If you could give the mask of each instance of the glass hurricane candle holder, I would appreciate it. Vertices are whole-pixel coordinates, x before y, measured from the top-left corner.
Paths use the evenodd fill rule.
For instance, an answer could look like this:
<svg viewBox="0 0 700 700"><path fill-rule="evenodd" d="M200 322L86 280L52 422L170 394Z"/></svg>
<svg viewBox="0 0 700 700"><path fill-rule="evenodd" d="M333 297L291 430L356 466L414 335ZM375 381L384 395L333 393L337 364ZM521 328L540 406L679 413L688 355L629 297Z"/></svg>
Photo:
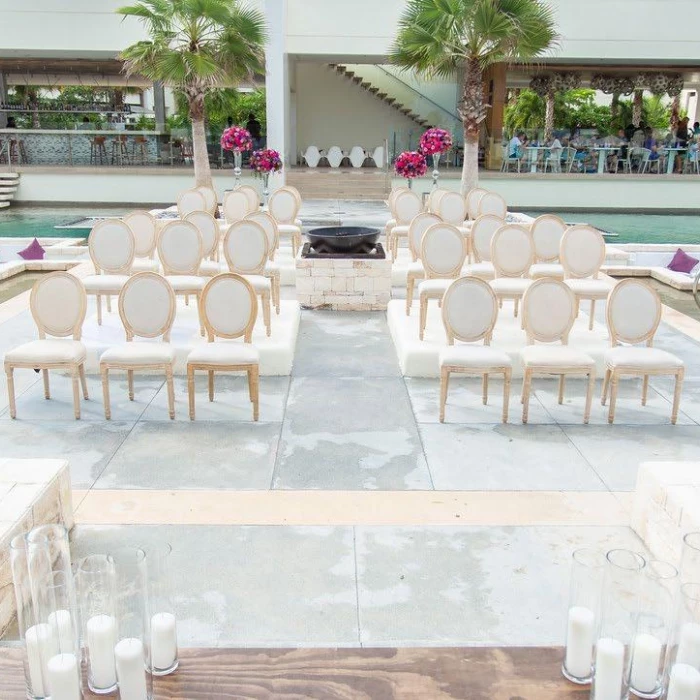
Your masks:
<svg viewBox="0 0 700 700"><path fill-rule="evenodd" d="M441 153L436 153L432 155L432 162L433 166L432 179L433 181L432 186L433 191L438 188L439 170L439 165L441 157Z"/></svg>
<svg viewBox="0 0 700 700"><path fill-rule="evenodd" d="M568 608L565 657L562 666L562 673L568 680L581 685L589 684L592 680L593 658L599 620L606 559L602 552L590 549L580 549L573 552Z"/></svg>
<svg viewBox="0 0 700 700"><path fill-rule="evenodd" d="M240 186L242 170L242 159L243 155L241 150L237 149L233 150L234 162L234 170L235 180L234 187Z"/></svg>
<svg viewBox="0 0 700 700"><path fill-rule="evenodd" d="M659 698L663 692L663 686L666 650L673 625L677 595L678 573L677 569L669 563L656 560L649 560L644 568L642 575L638 624L632 647L632 655L630 679L630 689L639 698Z"/></svg>
<svg viewBox="0 0 700 700"><path fill-rule="evenodd" d="M626 700L629 696L629 680L631 661L631 647L637 628L641 578L641 573L645 565L645 559L631 550L617 549L607 553L605 571L599 636L596 644L595 661L595 668L590 696L591 700Z"/></svg>
<svg viewBox="0 0 700 700"><path fill-rule="evenodd" d="M700 531L694 531L686 534L683 539L680 568L680 576L681 584L690 583L700 583Z"/></svg>
<svg viewBox="0 0 700 700"><path fill-rule="evenodd" d="M681 586L674 627L668 649L666 672L668 684L667 700L698 700L700 696L700 583L686 583Z"/></svg>

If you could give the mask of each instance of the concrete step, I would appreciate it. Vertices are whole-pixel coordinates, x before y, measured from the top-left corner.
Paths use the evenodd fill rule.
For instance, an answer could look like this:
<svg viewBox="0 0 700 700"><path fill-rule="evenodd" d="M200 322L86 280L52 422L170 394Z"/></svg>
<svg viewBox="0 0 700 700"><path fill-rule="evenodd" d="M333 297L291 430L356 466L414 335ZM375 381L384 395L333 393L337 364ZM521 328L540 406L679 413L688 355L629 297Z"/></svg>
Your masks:
<svg viewBox="0 0 700 700"><path fill-rule="evenodd" d="M18 173L2 172L0 172L0 180L3 179L18 180L20 176L19 175Z"/></svg>
<svg viewBox="0 0 700 700"><path fill-rule="evenodd" d="M0 209L9 207L10 206L10 202L8 201L0 201Z"/></svg>

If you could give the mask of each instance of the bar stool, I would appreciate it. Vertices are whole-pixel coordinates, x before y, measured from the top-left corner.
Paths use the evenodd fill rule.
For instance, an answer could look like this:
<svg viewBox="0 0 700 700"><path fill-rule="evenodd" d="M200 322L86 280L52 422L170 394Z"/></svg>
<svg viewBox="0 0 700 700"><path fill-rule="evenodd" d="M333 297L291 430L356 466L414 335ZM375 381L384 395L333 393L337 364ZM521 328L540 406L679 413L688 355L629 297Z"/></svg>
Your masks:
<svg viewBox="0 0 700 700"><path fill-rule="evenodd" d="M121 165L125 161L130 164L130 156L128 150L127 135L121 135L112 139L111 148L111 164Z"/></svg>
<svg viewBox="0 0 700 700"><path fill-rule="evenodd" d="M133 141L131 162L134 164L146 165L148 158L148 139L144 136L136 136Z"/></svg>
<svg viewBox="0 0 700 700"><path fill-rule="evenodd" d="M99 158L99 164L104 164L107 160L107 153L105 143L107 138L103 136L96 136L90 139L90 163L96 165Z"/></svg>

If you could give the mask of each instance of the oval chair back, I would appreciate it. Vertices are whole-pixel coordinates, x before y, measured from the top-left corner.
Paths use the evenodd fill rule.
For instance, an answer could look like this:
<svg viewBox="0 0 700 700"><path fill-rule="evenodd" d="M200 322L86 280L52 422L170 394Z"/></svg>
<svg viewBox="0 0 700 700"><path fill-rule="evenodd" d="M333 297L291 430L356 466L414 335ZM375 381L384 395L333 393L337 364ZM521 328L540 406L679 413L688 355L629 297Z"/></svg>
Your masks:
<svg viewBox="0 0 700 700"><path fill-rule="evenodd" d="M328 151L326 156L329 164L331 168L339 168L341 164L344 157L342 150L337 146L331 146Z"/></svg>
<svg viewBox="0 0 700 700"><path fill-rule="evenodd" d="M131 341L134 337L153 338L162 336L165 342L169 342L171 329L174 321L176 306L176 298L172 287L164 277L154 272L140 272L130 277L119 294L119 313L126 332L127 340Z"/></svg>
<svg viewBox="0 0 700 700"><path fill-rule="evenodd" d="M507 212L507 206L505 201L502 196L495 192L487 192L478 200L478 215L482 215L489 214L498 216L503 219L505 219Z"/></svg>
<svg viewBox="0 0 700 700"><path fill-rule="evenodd" d="M498 301L491 287L486 281L473 277L460 277L449 286L443 298L442 307L442 319L449 345L453 345L455 339L465 342L475 342L483 339L488 344L498 317Z"/></svg>
<svg viewBox="0 0 700 700"><path fill-rule="evenodd" d="M504 224L494 234L491 244L491 259L497 277L521 277L526 276L533 261L534 255L534 245L529 229L523 225L511 224Z"/></svg>
<svg viewBox="0 0 700 700"><path fill-rule="evenodd" d="M449 191L441 188L438 188L431 191L428 197L426 210L431 213L439 214L439 206L441 198Z"/></svg>
<svg viewBox="0 0 700 700"><path fill-rule="evenodd" d="M82 283L78 278L67 272L54 272L40 278L34 285L30 294L30 308L32 316L37 326L40 339L44 339L47 335L54 337L63 337L72 336L76 341L80 339L87 306L87 296Z"/></svg>
<svg viewBox="0 0 700 700"><path fill-rule="evenodd" d="M562 238L560 246L560 260L563 266L567 278L584 278L591 277L596 278L605 259L605 242L599 230L587 225L576 225L567 229Z"/></svg>
<svg viewBox="0 0 700 700"><path fill-rule="evenodd" d="M207 210L206 201L205 196L197 189L190 189L180 194L177 203L178 217L183 218L192 211L196 211Z"/></svg>
<svg viewBox="0 0 700 700"><path fill-rule="evenodd" d="M576 316L576 299L572 290L565 284L559 280L552 278L542 278L533 282L525 292L522 303L524 326L529 344L536 342L551 343L559 341L566 345Z"/></svg>
<svg viewBox="0 0 700 700"><path fill-rule="evenodd" d="M491 243L495 233L504 223L502 218L492 215L484 215L478 217L472 225L471 230L472 248L476 262L489 262L491 259Z"/></svg>
<svg viewBox="0 0 700 700"><path fill-rule="evenodd" d="M404 186L399 186L394 188L393 188L389 194L387 201L389 208L393 216L394 206L394 202L397 195L402 192L410 190L409 188Z"/></svg>
<svg viewBox="0 0 700 700"><path fill-rule="evenodd" d="M561 240L567 229L566 223L559 216L548 214L538 216L531 225L531 232L533 239L535 250L535 257L538 262L546 263L557 262L559 258Z"/></svg>
<svg viewBox="0 0 700 700"><path fill-rule="evenodd" d="M137 210L124 216L123 220L130 228L134 236L135 245L134 256L141 258L147 258L152 256L156 246L157 236L157 223L155 217L147 211Z"/></svg>
<svg viewBox="0 0 700 700"><path fill-rule="evenodd" d="M482 188L472 188L467 194L465 198L466 202L467 213L470 220L475 220L479 215L478 205L481 198L488 191Z"/></svg>
<svg viewBox="0 0 700 700"><path fill-rule="evenodd" d="M420 196L412 190L408 190L398 192L394 199L393 206L393 213L398 225L409 225L413 218L423 211L422 202Z"/></svg>
<svg viewBox="0 0 700 700"><path fill-rule="evenodd" d="M98 222L92 229L89 235L88 242L89 253L95 268L96 273L104 272L110 274L128 274L133 263L135 252L135 237L130 227L126 222L116 219L106 219Z"/></svg>
<svg viewBox="0 0 700 700"><path fill-rule="evenodd" d="M360 146L353 146L350 151L349 155L349 159L353 168L361 168L364 162L367 157L365 150Z"/></svg>
<svg viewBox="0 0 700 700"><path fill-rule="evenodd" d="M250 205L250 201L245 192L238 189L236 189L226 193L223 202L223 211L226 222L230 224L243 219L247 214L251 213Z"/></svg>
<svg viewBox="0 0 700 700"><path fill-rule="evenodd" d="M201 296L200 307L209 342L213 342L215 337L234 339L243 336L246 343L250 343L257 315L257 303L256 294L251 284L239 274L229 272L217 275L207 282Z"/></svg>
<svg viewBox="0 0 700 700"><path fill-rule="evenodd" d="M218 198L216 192L212 187L204 186L200 186L195 189L202 194L205 200L205 210L213 215L215 214L218 206Z"/></svg>
<svg viewBox="0 0 700 700"><path fill-rule="evenodd" d="M215 257L219 240L219 225L213 215L206 211L196 211L187 215L183 220L192 223L196 227L200 234L202 246L202 258L205 259Z"/></svg>
<svg viewBox="0 0 700 700"><path fill-rule="evenodd" d="M466 247L464 237L455 226L443 222L430 226L426 231L423 237L421 247L421 258L427 278L455 278L460 274L466 255Z"/></svg>
<svg viewBox="0 0 700 700"><path fill-rule="evenodd" d="M240 192L244 192L248 199L249 208L248 209L249 213L253 213L257 212L260 208L260 198L256 189L249 185L243 185L236 188L236 190Z"/></svg>
<svg viewBox="0 0 700 700"><path fill-rule="evenodd" d="M293 193L295 196L300 206L301 206L302 200L302 199L301 195L299 191L296 187L286 184L285 186L279 189L284 189L289 191Z"/></svg>
<svg viewBox="0 0 700 700"><path fill-rule="evenodd" d="M317 146L313 145L307 147L306 151L303 153L302 157L306 162L309 167L313 168L317 167L321 158L321 153Z"/></svg>
<svg viewBox="0 0 700 700"><path fill-rule="evenodd" d="M293 224L297 217L300 206L300 202L295 192L286 188L280 188L270 196L268 204L268 210L277 223L286 224Z"/></svg>
<svg viewBox="0 0 700 700"><path fill-rule="evenodd" d="M610 293L606 307L606 318L612 346L623 343L630 344L637 344L644 343L651 346L662 316L662 306L658 293L645 282L641 280L630 278L618 282Z"/></svg>
<svg viewBox="0 0 700 700"><path fill-rule="evenodd" d="M441 223L440 217L433 213L423 212L414 217L409 226L408 239L409 248L414 262L420 259L422 252L422 242L424 234L429 227L435 224Z"/></svg>
<svg viewBox="0 0 700 700"><path fill-rule="evenodd" d="M268 256L268 242L267 235L262 226L254 221L247 219L231 225L224 238L224 254L230 271L246 275L259 275L263 273Z"/></svg>
<svg viewBox="0 0 700 700"><path fill-rule="evenodd" d="M158 252L165 275L197 275L202 261L202 243L200 234L197 228L191 221L170 221L162 230L158 240Z"/></svg>
<svg viewBox="0 0 700 700"><path fill-rule="evenodd" d="M254 221L262 226L267 236L268 244L268 252L269 260L274 260L275 252L279 246L279 232L274 218L268 212L258 212L247 215L246 220Z"/></svg>
<svg viewBox="0 0 700 700"><path fill-rule="evenodd" d="M463 226L467 215L466 208L466 203L464 198L459 192L447 192L442 195L438 201L438 207L437 212L444 222L459 226Z"/></svg>

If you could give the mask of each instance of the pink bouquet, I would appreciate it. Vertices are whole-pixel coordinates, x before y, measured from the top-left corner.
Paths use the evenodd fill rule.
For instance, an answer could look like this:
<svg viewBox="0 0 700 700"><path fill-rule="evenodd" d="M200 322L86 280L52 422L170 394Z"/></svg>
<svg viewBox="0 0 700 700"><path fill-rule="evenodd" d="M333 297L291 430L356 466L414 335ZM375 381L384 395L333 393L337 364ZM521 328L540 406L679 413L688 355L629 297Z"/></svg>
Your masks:
<svg viewBox="0 0 700 700"><path fill-rule="evenodd" d="M427 170L427 164L424 155L418 152L412 151L405 151L396 158L395 165L395 172L400 176L409 179L425 176Z"/></svg>
<svg viewBox="0 0 700 700"><path fill-rule="evenodd" d="M239 126L232 126L223 131L220 142L223 149L229 151L236 151L241 152L251 150L253 144L250 132L244 128Z"/></svg>
<svg viewBox="0 0 700 700"><path fill-rule="evenodd" d="M277 151L270 149L255 150L251 155L249 162L250 168L259 174L264 174L281 171L283 165L280 155Z"/></svg>
<svg viewBox="0 0 700 700"><path fill-rule="evenodd" d="M445 153L452 147L453 143L450 133L443 129L437 128L431 128L424 132L420 140L419 149L425 156Z"/></svg>

